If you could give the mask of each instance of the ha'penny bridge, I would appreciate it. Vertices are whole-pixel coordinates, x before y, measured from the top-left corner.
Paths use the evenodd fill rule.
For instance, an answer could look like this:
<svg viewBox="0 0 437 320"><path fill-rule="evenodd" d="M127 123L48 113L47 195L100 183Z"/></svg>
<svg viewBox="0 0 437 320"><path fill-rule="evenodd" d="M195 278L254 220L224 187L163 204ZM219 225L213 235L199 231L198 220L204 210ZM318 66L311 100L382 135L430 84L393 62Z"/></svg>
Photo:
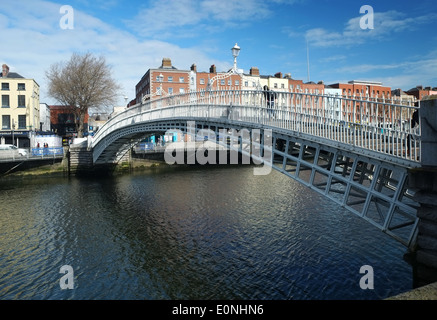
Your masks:
<svg viewBox="0 0 437 320"><path fill-rule="evenodd" d="M94 167L118 163L137 143L152 135L162 136L169 132L178 132L178 139L186 146L206 132L209 142L213 141L217 146L253 159L258 164L270 167L305 185L351 211L416 252L417 259L432 267L437 268L437 189L437 100L420 101L417 105L407 105L391 100L367 97L348 97L300 93L276 92L275 104L269 104L263 91L235 90L193 92L167 96L137 104L114 116L91 138L81 145L73 145L70 150L71 156L75 154L87 154L89 159L75 168L80 171L81 167ZM413 127L410 122L416 110L418 124Z"/></svg>

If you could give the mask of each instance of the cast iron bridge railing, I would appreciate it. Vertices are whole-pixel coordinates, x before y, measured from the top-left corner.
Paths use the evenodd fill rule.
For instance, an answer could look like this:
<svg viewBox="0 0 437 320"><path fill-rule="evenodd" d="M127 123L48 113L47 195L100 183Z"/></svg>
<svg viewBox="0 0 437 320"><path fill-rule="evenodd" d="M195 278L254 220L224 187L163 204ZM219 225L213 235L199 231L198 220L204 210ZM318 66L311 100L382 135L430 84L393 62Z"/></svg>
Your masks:
<svg viewBox="0 0 437 320"><path fill-rule="evenodd" d="M421 139L420 124L413 128L410 124L414 112L420 110L420 106L406 105L378 98L351 98L339 96L299 93L277 92L274 103L267 102L265 91L223 90L219 91L204 91L168 96L131 107L113 117L88 141L88 145L93 151L93 163L99 163L116 160L147 135L175 129L188 133L188 122L196 122L196 129L207 128L217 136L224 132L262 130L264 135L270 135L272 139L272 167L324 195L370 222L408 247L413 246L417 231L417 221L416 213L418 205L413 199L414 191L407 189L408 169L421 167ZM239 151L244 154L252 155L252 151L242 134L236 137ZM111 152L120 155L116 157L107 157ZM260 142L260 149L266 147Z"/></svg>

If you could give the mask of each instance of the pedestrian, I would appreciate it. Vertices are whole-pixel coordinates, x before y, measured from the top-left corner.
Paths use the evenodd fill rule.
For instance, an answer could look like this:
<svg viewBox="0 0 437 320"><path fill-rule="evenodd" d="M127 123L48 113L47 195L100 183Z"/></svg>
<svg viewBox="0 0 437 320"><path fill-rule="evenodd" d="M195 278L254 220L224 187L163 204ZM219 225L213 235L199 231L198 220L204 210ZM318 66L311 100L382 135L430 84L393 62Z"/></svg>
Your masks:
<svg viewBox="0 0 437 320"><path fill-rule="evenodd" d="M410 132L413 131L419 123L419 109L417 109L413 112L412 117L410 123L410 128L411 128ZM407 137L407 151L408 155L410 155L411 149L411 142L412 134L410 133ZM415 103L415 106L417 106L417 103Z"/></svg>
<svg viewBox="0 0 437 320"><path fill-rule="evenodd" d="M263 89L264 89L264 96L266 101L267 107L267 111L270 119L270 116L274 116L273 110L275 101L276 94L273 91L272 92L266 84Z"/></svg>

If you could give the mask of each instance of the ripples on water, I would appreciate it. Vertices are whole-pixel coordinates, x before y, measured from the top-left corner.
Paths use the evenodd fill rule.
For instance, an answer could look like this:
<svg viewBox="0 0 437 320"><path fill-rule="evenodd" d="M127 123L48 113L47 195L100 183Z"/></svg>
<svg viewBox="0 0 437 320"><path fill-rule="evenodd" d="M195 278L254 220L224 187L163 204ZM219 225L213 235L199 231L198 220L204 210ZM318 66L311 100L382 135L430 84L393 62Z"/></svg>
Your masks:
<svg viewBox="0 0 437 320"><path fill-rule="evenodd" d="M0 299L294 299L298 300L333 299L380 299L411 289L412 269L402 258L405 248L376 228L316 193L281 174L274 172L266 176L254 176L251 167L228 167L216 168L199 167L188 169L184 168L98 179L56 178L0 182ZM74 268L75 289L61 290L59 284L62 274L58 271L62 265L70 265ZM374 270L374 290L362 290L358 284L362 276L359 272L361 265L371 265Z"/></svg>

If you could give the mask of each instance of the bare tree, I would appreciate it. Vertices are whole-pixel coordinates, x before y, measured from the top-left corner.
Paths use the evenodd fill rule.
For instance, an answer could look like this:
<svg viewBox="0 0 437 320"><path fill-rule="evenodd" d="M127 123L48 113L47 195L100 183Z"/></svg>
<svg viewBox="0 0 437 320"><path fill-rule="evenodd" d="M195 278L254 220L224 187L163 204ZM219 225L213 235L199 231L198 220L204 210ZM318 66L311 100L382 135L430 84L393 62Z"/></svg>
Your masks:
<svg viewBox="0 0 437 320"><path fill-rule="evenodd" d="M90 108L94 108L99 109L106 106L113 106L116 102L120 87L111 77L110 69L103 57L96 57L89 53L82 55L74 53L68 62L61 62L51 65L46 74L48 81L48 91L49 95L65 105L74 114L76 129L79 137L83 137L85 118Z"/></svg>

